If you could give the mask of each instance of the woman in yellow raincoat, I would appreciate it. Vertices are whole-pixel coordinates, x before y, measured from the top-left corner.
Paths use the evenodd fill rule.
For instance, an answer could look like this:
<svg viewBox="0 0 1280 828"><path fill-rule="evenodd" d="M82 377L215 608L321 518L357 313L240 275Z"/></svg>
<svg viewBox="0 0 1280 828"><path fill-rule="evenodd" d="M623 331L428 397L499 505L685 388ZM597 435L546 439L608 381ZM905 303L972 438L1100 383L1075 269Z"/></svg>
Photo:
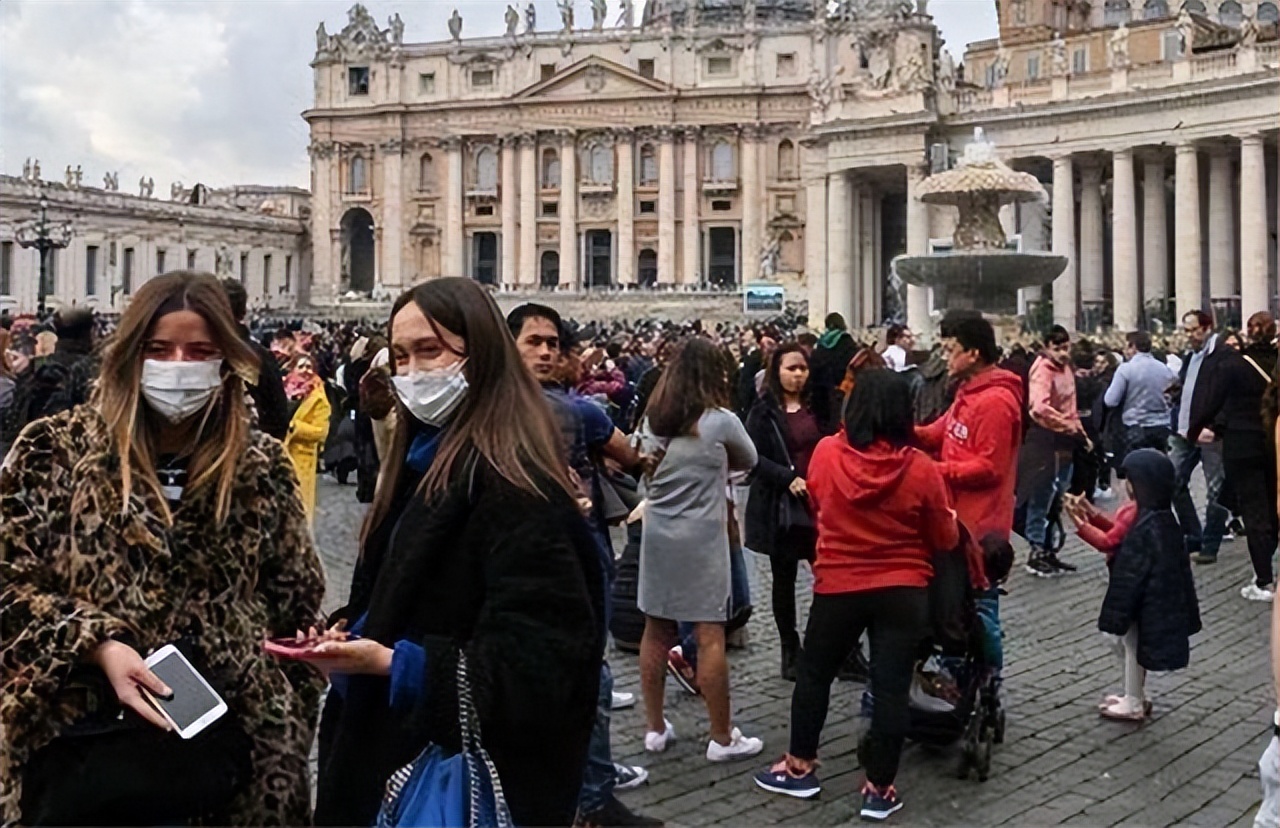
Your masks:
<svg viewBox="0 0 1280 828"><path fill-rule="evenodd" d="M296 406L283 444L294 464L309 522L314 523L318 460L330 427L331 407L328 401L323 381L315 372L313 359L308 355L301 354L294 358L293 367L285 381L286 392L291 404Z"/></svg>

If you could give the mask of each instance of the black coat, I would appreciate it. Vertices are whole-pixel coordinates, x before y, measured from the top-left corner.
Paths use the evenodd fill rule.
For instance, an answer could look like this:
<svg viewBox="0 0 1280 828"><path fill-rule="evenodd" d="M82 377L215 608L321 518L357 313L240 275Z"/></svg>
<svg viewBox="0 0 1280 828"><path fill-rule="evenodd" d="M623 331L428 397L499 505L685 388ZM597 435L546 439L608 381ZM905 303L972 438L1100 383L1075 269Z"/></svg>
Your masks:
<svg viewBox="0 0 1280 828"><path fill-rule="evenodd" d="M1220 345L1212 374L1207 377L1203 365L1193 401L1188 438L1194 442L1204 428L1216 428L1224 441L1224 452L1234 457L1248 457L1268 441L1269 434L1262 417L1262 400L1270 381L1244 358L1249 356L1268 377L1274 372L1277 358L1275 347L1267 346L1249 346L1243 354Z"/></svg>
<svg viewBox="0 0 1280 828"><path fill-rule="evenodd" d="M1123 635L1136 623L1138 630L1138 663L1150 671L1165 671L1185 668L1189 664L1190 636L1202 630L1194 580L1185 550L1182 531L1170 507L1176 480L1173 466L1166 456L1154 449L1143 449L1130 454L1124 463L1127 479L1133 484L1139 507L1139 517L1112 561L1110 579L1099 618L1099 629L1106 634Z"/></svg>
<svg viewBox="0 0 1280 828"><path fill-rule="evenodd" d="M782 498L791 497L787 488L799 476L790 461L785 441L788 431L786 417L778 403L770 396L760 400L752 409L746 421L746 429L756 448L759 462L752 474L744 528L744 545L752 551L768 555L786 554L801 558L812 558L814 539L780 538L779 516ZM809 548L795 548L798 543Z"/></svg>
<svg viewBox="0 0 1280 828"><path fill-rule="evenodd" d="M735 396L734 403L735 411L741 419L745 420L759 398L756 388L755 378L764 366L763 355L759 349L755 349L744 355L739 363L734 392Z"/></svg>
<svg viewBox="0 0 1280 828"><path fill-rule="evenodd" d="M415 494L416 480L404 481L390 516L370 536L352 582L351 603L334 617L365 620L361 634L390 647L403 640L418 644L426 653L424 691L414 706L398 710L389 706L390 681L387 677L350 676L343 691L331 691L322 716L316 818L317 825L372 825L389 776L431 743L456 752L461 742L455 678L459 649L464 647L484 744L496 766L517 825L569 825L573 819L597 706L598 681L603 651L603 581L598 550L574 501L564 492L543 500L518 489L481 460L474 474L462 472L428 504Z"/></svg>
<svg viewBox="0 0 1280 828"><path fill-rule="evenodd" d="M859 346L848 333L842 333L833 347L827 348L820 344L814 349L810 364L810 381L811 407L817 416L823 431L827 433L835 431L839 425L838 388L842 382L849 364L858 351Z"/></svg>
<svg viewBox="0 0 1280 828"><path fill-rule="evenodd" d="M288 402L284 389L281 369L273 354L251 338L247 329L242 327L241 331L244 339L259 359L259 370L257 383L248 387L248 391L257 411L259 429L279 440L283 440L287 433L291 420Z"/></svg>

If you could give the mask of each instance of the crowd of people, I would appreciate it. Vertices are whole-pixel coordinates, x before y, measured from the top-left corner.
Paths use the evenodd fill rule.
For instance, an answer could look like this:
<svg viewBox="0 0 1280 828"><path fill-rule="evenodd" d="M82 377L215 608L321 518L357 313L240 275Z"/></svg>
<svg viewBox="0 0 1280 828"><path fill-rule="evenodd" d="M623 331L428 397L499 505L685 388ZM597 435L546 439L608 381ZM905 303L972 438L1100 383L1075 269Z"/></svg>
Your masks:
<svg viewBox="0 0 1280 828"><path fill-rule="evenodd" d="M928 351L905 326L853 333L836 313L818 330L791 316L755 324L574 323L546 305L526 304L504 316L482 287L466 279L435 279L404 292L386 319L355 322L247 318L242 286L182 271L147 281L114 326L74 309L45 320L0 319L0 731L0 820L5 824L373 824L388 801L389 782L436 748L451 756L473 749L472 714L497 783L484 788L517 825L661 825L627 808L616 795L647 780L648 769L613 762L610 713L637 701L614 690L606 647L614 616L637 615L645 751L661 755L678 736L665 713L667 676L706 703L705 759L724 763L760 756L766 745L733 722L728 632L745 614L745 551L767 557L782 679L794 683L787 750L753 776L760 789L803 799L819 793L818 751L836 678L863 680L870 724L859 745L862 818L881 822L904 806L894 781L915 708L955 709L921 678L957 639L995 693L1004 659L998 595L1013 562L1012 535L1027 539L1026 572L1049 579L1078 571L1063 547L1067 525L1105 555L1110 573L1097 624L1118 656L1118 692L1099 701L1102 717L1138 722L1152 714L1145 672L1183 669L1201 624L1191 563L1210 566L1231 531L1245 535L1255 575L1242 598L1274 602L1277 523L1276 322L1257 313L1242 332L1217 331L1210 314L1187 314L1181 339L1157 344L1143 331L1116 341L1080 340L1057 326L1039 340L1000 337L980 313L950 311ZM347 606L321 618L324 583L312 532L318 475L329 474L368 506ZM151 699L173 695L143 659L174 643L225 700L230 711L194 739L178 739ZM635 541L636 578L619 578L618 533ZM813 603L803 624L795 598L804 564L812 571ZM1208 484L1203 521L1189 492L1198 465ZM263 634L293 640L291 656L263 652ZM318 731L318 775L307 764Z"/></svg>

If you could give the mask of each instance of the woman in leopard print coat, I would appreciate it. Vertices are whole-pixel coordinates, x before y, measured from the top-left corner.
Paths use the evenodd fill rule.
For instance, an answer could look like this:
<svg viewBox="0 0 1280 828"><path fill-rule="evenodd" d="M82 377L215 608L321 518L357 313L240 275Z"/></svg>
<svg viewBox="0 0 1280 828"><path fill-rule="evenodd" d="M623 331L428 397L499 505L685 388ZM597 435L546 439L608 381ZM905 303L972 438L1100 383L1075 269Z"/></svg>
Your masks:
<svg viewBox="0 0 1280 828"><path fill-rule="evenodd" d="M287 634L316 620L323 593L323 573L312 545L291 462L278 441L248 428L241 377L253 362L223 333L234 330L217 281L211 276L177 272L156 278L138 292L126 313L93 403L28 426L0 470L0 791L0 824L15 824L22 819L24 770L33 754L90 714L117 704L110 684L65 682L73 668L81 669L109 640L124 642L143 656L182 637L203 653L209 675L222 678L222 694L251 742L249 783L223 813L239 825L303 825L309 823L309 757L322 682L308 667L268 659L260 650L264 635ZM204 360L223 359L223 384L195 430L197 447L189 458L192 479L177 501L160 485L143 485L156 472L133 462L131 492L125 493L120 433L111 427L111 388L132 372L134 417L138 433L161 422L137 391L144 356L151 361L157 320L175 309L204 316L216 348ZM242 426L227 427L221 462L230 463L227 474L200 481L201 449L227 417L243 417Z"/></svg>

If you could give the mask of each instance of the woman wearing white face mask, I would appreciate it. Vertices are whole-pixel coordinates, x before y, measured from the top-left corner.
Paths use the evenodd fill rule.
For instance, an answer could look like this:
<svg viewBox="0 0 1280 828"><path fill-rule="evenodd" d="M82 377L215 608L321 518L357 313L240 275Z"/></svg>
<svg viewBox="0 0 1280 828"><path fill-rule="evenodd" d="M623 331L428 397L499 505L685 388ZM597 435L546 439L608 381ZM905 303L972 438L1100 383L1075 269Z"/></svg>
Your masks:
<svg viewBox="0 0 1280 828"><path fill-rule="evenodd" d="M262 634L290 634L317 618L323 591L323 572L312 548L291 462L278 442L250 428L243 378L255 375L255 357L239 337L225 295L212 275L180 272L153 278L134 295L104 356L98 389L90 404L27 426L0 474L0 731L0 822L32 824L306 824L310 805L308 759L321 684L305 665L282 665L260 654ZM144 663L145 655L174 642L225 700L231 712L188 741L178 737L140 694L139 684L162 695L169 691Z"/></svg>
<svg viewBox="0 0 1280 828"><path fill-rule="evenodd" d="M335 614L362 637L357 641L332 641L318 647L313 663L331 674L332 688L322 717L316 822L323 825L372 825L389 777L432 743L454 753L459 747L459 716L455 679L460 654L465 654L484 744L493 759L516 825L567 825L573 820L595 709L603 640L603 580L595 545L572 493L552 416L537 385L525 368L498 308L479 285L467 279L438 279L403 294L393 308L390 334L398 409L396 432L364 530L349 605Z"/></svg>

